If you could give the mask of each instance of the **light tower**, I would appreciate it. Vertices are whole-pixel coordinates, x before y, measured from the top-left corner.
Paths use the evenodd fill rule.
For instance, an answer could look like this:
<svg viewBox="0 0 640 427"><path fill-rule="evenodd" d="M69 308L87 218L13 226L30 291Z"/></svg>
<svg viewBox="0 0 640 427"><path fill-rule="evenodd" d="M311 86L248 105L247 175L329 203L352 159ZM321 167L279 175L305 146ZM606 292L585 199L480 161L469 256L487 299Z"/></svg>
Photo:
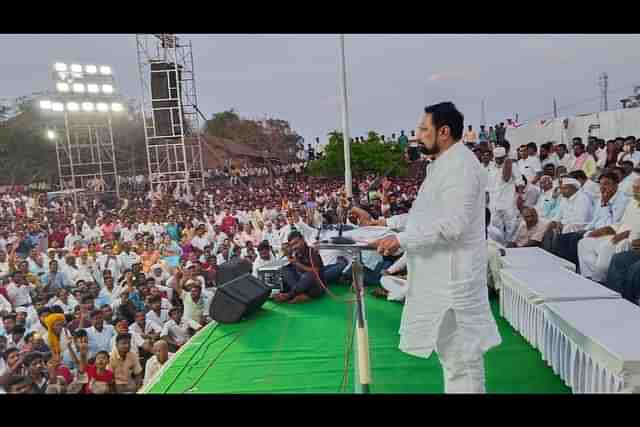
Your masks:
<svg viewBox="0 0 640 427"><path fill-rule="evenodd" d="M141 34L136 36L139 71L142 91L142 100L141 107L144 123L150 182L154 188L161 184L167 185L173 183L185 184L190 181L204 185L204 170L197 99L191 42L183 44L175 34Z"/></svg>
<svg viewBox="0 0 640 427"><path fill-rule="evenodd" d="M125 109L116 90L111 66L56 62L53 66L52 73L56 91L39 100L40 110L51 118L51 125L46 133L47 138L55 142L59 177L61 190L72 190L83 189L93 193L106 193L115 192L119 198L119 190L112 123L112 115L120 113Z"/></svg>

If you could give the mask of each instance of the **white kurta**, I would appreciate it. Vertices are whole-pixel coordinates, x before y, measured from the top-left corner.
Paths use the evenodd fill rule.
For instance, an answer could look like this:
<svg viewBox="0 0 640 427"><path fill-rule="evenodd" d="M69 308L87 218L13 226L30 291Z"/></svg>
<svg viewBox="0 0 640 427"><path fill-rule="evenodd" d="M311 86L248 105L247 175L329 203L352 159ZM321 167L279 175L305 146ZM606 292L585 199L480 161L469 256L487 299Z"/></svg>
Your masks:
<svg viewBox="0 0 640 427"><path fill-rule="evenodd" d="M407 255L408 279L409 284L400 329L400 350L418 357L429 358L444 332L441 327L446 314L455 316L456 330L464 344L462 352L473 357L480 356L489 349L502 342L489 306L487 283L487 245L485 235L485 201L486 178L477 159L463 144L457 142L428 167L427 174L409 214L391 217L388 222L389 227L405 230L397 235L401 245Z"/></svg>

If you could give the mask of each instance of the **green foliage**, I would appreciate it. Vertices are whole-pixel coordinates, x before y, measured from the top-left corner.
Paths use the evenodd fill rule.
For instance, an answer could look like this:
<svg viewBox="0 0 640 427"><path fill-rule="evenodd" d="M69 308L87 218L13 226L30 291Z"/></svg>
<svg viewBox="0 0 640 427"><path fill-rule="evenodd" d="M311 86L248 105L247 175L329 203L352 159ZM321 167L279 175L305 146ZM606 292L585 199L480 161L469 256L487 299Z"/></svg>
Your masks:
<svg viewBox="0 0 640 427"><path fill-rule="evenodd" d="M398 176L403 176L407 174L408 168L401 151L397 145L383 144L379 135L373 131L369 131L365 143L351 144L351 167L353 176L362 176L369 173L381 174L391 169L391 175ZM344 146L342 133L335 131L329 133L329 142L324 150L324 157L311 163L309 169L313 175L330 176L339 176L344 174Z"/></svg>
<svg viewBox="0 0 640 427"><path fill-rule="evenodd" d="M0 182L7 185L22 184L28 184L38 180L50 181L57 172L57 166L55 148L45 137L41 127L35 126L1 126L0 131L0 167L4 173L0 177Z"/></svg>

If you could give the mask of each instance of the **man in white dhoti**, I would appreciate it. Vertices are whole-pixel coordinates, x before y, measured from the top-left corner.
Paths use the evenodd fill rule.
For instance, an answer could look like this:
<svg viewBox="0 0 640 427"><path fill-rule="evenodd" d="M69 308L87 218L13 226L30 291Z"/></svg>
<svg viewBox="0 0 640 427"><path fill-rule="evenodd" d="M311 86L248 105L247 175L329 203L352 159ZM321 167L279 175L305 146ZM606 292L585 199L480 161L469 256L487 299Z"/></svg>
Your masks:
<svg viewBox="0 0 640 427"><path fill-rule="evenodd" d="M499 238L501 243L509 242L513 240L516 231L519 223L519 214L516 204L516 185L522 182L518 177L515 171L517 168L508 157L508 151L503 147L498 147L494 149L494 155L495 163L489 166L488 174L489 202L489 207L491 211L492 223L502 234Z"/></svg>
<svg viewBox="0 0 640 427"><path fill-rule="evenodd" d="M640 229L640 205L631 201L627 205L620 223L593 231L586 235L578 244L578 254L580 273L584 276L598 282L603 282L606 278L611 261L614 254L629 250L631 241L630 237L631 231ZM633 183L634 200L640 197L640 178L637 178Z"/></svg>
<svg viewBox="0 0 640 427"><path fill-rule="evenodd" d="M402 232L375 241L373 245L383 254L394 254L402 247L407 256L408 286L400 329L400 350L418 357L427 358L436 350L443 368L446 393L485 393L484 352L502 343L489 305L487 285L487 245L485 233L486 178L476 157L460 141L463 129L463 115L449 102L427 107L421 119L418 130L419 138L436 160L429 165L426 177L410 212L378 221Z"/></svg>

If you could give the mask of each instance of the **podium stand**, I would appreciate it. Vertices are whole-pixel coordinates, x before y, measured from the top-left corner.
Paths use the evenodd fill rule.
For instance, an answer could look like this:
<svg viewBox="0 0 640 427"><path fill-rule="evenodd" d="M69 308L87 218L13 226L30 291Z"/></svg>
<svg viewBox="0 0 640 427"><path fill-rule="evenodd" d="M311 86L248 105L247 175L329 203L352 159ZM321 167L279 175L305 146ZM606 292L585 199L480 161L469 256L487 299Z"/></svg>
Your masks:
<svg viewBox="0 0 640 427"><path fill-rule="evenodd" d="M356 354L356 358L354 358L354 376L355 392L361 394L370 392L371 379L369 349L369 344L364 297L364 268L361 257L363 251L371 251L376 249L363 244L358 243L352 244L337 244L325 242L318 242L314 245L317 250L340 250L348 252L353 257L352 268L356 299L354 321L354 325L357 339L353 340L354 350Z"/></svg>

